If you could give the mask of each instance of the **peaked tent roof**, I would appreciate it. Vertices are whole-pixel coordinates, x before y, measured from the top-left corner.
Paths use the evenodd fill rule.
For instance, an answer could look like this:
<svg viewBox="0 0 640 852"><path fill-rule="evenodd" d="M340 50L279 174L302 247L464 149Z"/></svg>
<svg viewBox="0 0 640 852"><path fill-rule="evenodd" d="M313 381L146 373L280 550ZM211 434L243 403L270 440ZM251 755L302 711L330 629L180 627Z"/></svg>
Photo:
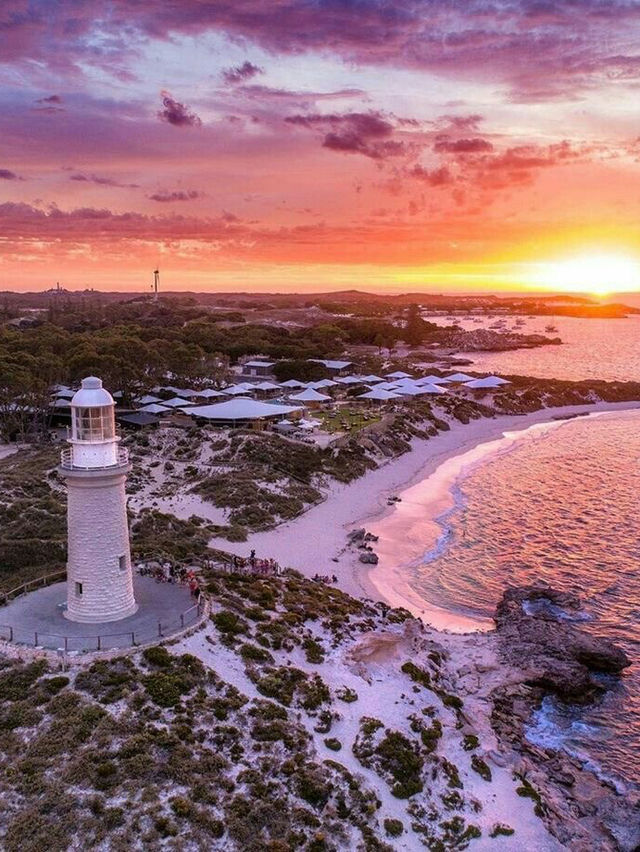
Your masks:
<svg viewBox="0 0 640 852"><path fill-rule="evenodd" d="M174 398L167 400L162 401L162 405L168 408L177 408L188 407L191 405L190 401L179 397L174 397Z"/></svg>
<svg viewBox="0 0 640 852"><path fill-rule="evenodd" d="M329 395L321 393L313 388L309 387L304 390L296 394L289 397L288 399L302 402L323 401L332 400Z"/></svg>
<svg viewBox="0 0 640 852"><path fill-rule="evenodd" d="M336 379L336 382L342 384L346 385L353 384L363 384L365 383L363 378L356 376L350 375L348 376L340 377Z"/></svg>
<svg viewBox="0 0 640 852"><path fill-rule="evenodd" d="M475 379L467 374L463 373L455 373L446 377L447 381L452 382L467 382L472 381Z"/></svg>
<svg viewBox="0 0 640 852"><path fill-rule="evenodd" d="M254 388L260 390L280 390L281 385L268 381L264 381L254 385Z"/></svg>
<svg viewBox="0 0 640 852"><path fill-rule="evenodd" d="M329 387L334 387L339 383L331 379L324 379L310 383L306 386L316 389L324 388Z"/></svg>
<svg viewBox="0 0 640 852"><path fill-rule="evenodd" d="M508 381L496 376L489 376L487 377L473 380L465 383L465 387L473 389L487 389L496 388L509 383Z"/></svg>
<svg viewBox="0 0 640 852"><path fill-rule="evenodd" d="M378 401L386 401L398 398L398 394L391 391L388 391L381 388L374 388L371 390L357 396L358 399L362 399Z"/></svg>
<svg viewBox="0 0 640 852"><path fill-rule="evenodd" d="M427 384L419 386L419 390L423 393L432 394L443 394L447 392L445 388L440 385L432 384Z"/></svg>
<svg viewBox="0 0 640 852"><path fill-rule="evenodd" d="M449 381L446 378L437 376L431 373L430 375L422 377L416 380L416 384L420 385L429 384L445 384Z"/></svg>
<svg viewBox="0 0 640 852"><path fill-rule="evenodd" d="M171 408L157 403L150 403L144 406L139 409L139 411L151 414L160 414L168 412L172 410Z"/></svg>
<svg viewBox="0 0 640 852"><path fill-rule="evenodd" d="M402 371L396 371L388 374L385 374L385 378L389 379L411 378L410 374Z"/></svg>
<svg viewBox="0 0 640 852"><path fill-rule="evenodd" d="M224 394L223 392L210 388L203 389L205 390L198 391L197 396L205 398L215 398L223 396Z"/></svg>
<svg viewBox="0 0 640 852"><path fill-rule="evenodd" d="M398 386L398 382L392 381L387 382L383 382L375 385L376 390L377 389L389 390L393 390Z"/></svg>
<svg viewBox="0 0 640 852"><path fill-rule="evenodd" d="M250 391L248 387L243 384L236 385L232 385L223 389L223 395L240 396L246 396ZM252 391L255 386L250 386Z"/></svg>
<svg viewBox="0 0 640 852"><path fill-rule="evenodd" d="M281 383L281 386L287 388L301 388L306 386L305 383L295 379L290 379L286 381Z"/></svg>
<svg viewBox="0 0 640 852"><path fill-rule="evenodd" d="M417 396L422 395L428 393L425 387L419 387L415 385L408 385L399 387L394 391L397 395L406 396Z"/></svg>

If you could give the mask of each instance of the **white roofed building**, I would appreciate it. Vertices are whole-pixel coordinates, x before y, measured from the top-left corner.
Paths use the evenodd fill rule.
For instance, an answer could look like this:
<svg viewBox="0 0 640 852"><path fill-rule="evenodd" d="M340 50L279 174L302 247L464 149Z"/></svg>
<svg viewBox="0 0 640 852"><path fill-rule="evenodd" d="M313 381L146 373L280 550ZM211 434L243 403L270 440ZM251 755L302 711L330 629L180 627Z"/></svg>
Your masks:
<svg viewBox="0 0 640 852"><path fill-rule="evenodd" d="M313 363L320 363L333 374L338 375L342 375L348 368L352 366L353 362L349 361L320 359L307 359Z"/></svg>
<svg viewBox="0 0 640 852"><path fill-rule="evenodd" d="M269 377L273 375L273 367L275 366L275 362L267 360L257 359L244 362L246 363L242 364L242 375L264 378Z"/></svg>
<svg viewBox="0 0 640 852"><path fill-rule="evenodd" d="M474 377L464 373L459 372L450 375L446 377L446 382L457 383L465 383L474 380Z"/></svg>
<svg viewBox="0 0 640 852"><path fill-rule="evenodd" d="M491 376L477 379L464 383L464 387L474 390L485 390L494 389L511 383L509 381L497 376Z"/></svg>
<svg viewBox="0 0 640 852"><path fill-rule="evenodd" d="M302 415L303 407L298 405L285 405L254 400L246 397L235 399L203 406L195 406L187 409L183 412L197 419L210 422L212 425L237 427L244 426L257 429L263 429L269 422L282 420L283 418L294 419Z"/></svg>
<svg viewBox="0 0 640 852"><path fill-rule="evenodd" d="M306 407L313 408L333 401L330 396L310 387L308 387L300 392L289 397L290 400L297 403L303 403Z"/></svg>

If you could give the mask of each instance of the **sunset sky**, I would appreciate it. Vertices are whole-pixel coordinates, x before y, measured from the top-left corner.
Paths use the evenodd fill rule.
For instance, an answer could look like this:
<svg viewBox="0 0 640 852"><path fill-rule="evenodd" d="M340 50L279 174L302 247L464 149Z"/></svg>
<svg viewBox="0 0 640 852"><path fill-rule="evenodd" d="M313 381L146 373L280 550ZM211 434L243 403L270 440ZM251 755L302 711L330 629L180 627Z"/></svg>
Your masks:
<svg viewBox="0 0 640 852"><path fill-rule="evenodd" d="M146 289L157 265L165 289L289 291L356 288L382 291L549 287L579 289L582 271L614 277L599 289L635 289L640 223L640 4L634 0L519 0L99 0L1 0L0 11L0 289L41 289L59 282L70 288Z"/></svg>

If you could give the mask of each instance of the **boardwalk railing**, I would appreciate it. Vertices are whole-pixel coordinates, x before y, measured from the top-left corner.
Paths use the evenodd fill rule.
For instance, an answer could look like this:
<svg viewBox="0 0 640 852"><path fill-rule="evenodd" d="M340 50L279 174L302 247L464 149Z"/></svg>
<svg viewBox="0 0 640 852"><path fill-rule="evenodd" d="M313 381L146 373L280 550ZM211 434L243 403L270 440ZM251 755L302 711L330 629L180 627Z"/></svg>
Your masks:
<svg viewBox="0 0 640 852"><path fill-rule="evenodd" d="M159 621L153 626L149 625L137 630L81 636L69 636L41 631L26 630L15 626L0 624L0 639L16 644L39 648L44 648L73 653L133 647L167 637L197 623L204 612L206 604L203 597L198 602L169 621Z"/></svg>
<svg viewBox="0 0 640 852"><path fill-rule="evenodd" d="M61 582L66 579L66 570L64 569L57 572L51 573L27 582L6 592L0 592L0 605L4 605L8 604L10 600L39 588L45 587L54 583Z"/></svg>

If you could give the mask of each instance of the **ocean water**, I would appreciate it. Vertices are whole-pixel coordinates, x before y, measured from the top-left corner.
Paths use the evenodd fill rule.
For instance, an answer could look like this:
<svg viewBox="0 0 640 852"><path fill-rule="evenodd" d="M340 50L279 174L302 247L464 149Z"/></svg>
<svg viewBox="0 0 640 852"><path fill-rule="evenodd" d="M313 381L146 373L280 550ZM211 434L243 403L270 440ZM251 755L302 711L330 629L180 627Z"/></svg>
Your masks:
<svg viewBox="0 0 640 852"><path fill-rule="evenodd" d="M559 589L578 591L585 605L581 625L585 630L610 638L623 646L634 663L621 679L609 678L610 691L590 708L568 708L547 699L527 733L533 742L562 747L587 761L601 775L615 781L621 790L631 786L640 788L640 530L640 410L572 420L550 430L534 432L464 473L454 486L455 505L438 519L442 532L438 545L426 554L410 584L428 601L470 616L491 616L506 584L526 584L542 578Z"/></svg>
<svg viewBox="0 0 640 852"><path fill-rule="evenodd" d="M523 327L515 328L515 318L507 320L507 328L524 333L538 333L562 338L563 344L504 352L475 352L458 354L473 361L472 370L491 373L524 375L571 380L594 379L640 381L640 315L633 315L623 319L583 319L567 317L544 317L526 318ZM495 321L496 317L478 322L468 319L455 318L464 329L486 328ZM558 332L545 332L545 326L550 323L557 327ZM444 317L431 318L439 324L448 324Z"/></svg>

